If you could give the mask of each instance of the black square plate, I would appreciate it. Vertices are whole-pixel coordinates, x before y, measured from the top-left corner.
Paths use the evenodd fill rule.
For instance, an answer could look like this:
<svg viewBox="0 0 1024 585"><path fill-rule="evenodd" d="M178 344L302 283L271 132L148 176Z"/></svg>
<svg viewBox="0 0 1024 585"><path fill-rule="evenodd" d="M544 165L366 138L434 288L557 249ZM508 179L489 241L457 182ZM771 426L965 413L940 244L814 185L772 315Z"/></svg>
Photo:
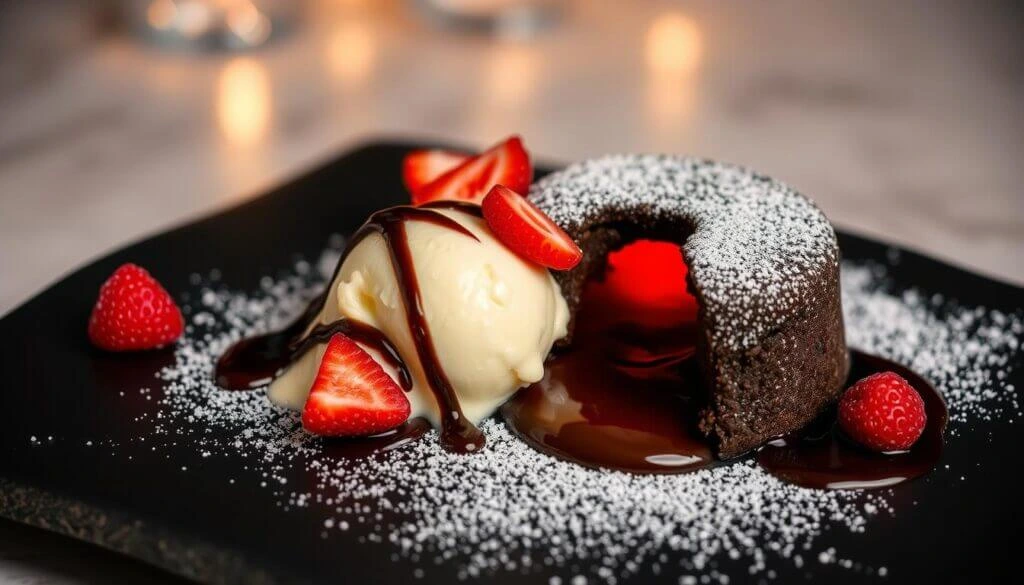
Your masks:
<svg viewBox="0 0 1024 585"><path fill-rule="evenodd" d="M138 440L140 425L151 424L158 387L153 374L173 361L172 351L113 356L92 349L86 337L86 321L100 284L118 265L131 260L148 267L178 299L195 288L190 275L215 271L236 290L258 290L261 278L293 265L296 257L316 258L332 233L350 234L373 210L406 201L398 169L409 144L370 144L246 204L127 247L73 273L0 320L0 515L93 542L203 582L405 583L418 574L417 566L388 547L366 543L368 524L325 539L321 537L326 510L315 500L299 513L284 511L270 490L250 489L258 473L241 460L222 458L212 462L185 440L154 451ZM875 518L866 534L834 533L823 536L853 558L887 566L891 580L991 582L1009 576L1012 550L1020 524L1019 446L1024 444L1023 428L1005 417L961 426L948 439L943 461L955 470L897 487L892 493L893 516ZM894 291L909 287L1012 313L1020 310L1024 291L906 251L899 251L898 270L892 270ZM862 581L867 574L815 562L803 568L777 567L779 583L809 578L833 583ZM895 249L857 236L839 234L845 259L890 263ZM537 567L534 572L488 575L495 582L543 582L566 567ZM458 558L428 569L424 580L442 583L455 581ZM1023 369L1017 367L1004 383L1024 387ZM302 485L301 468L281 471L294 484ZM763 579L740 570L730 582ZM632 580L654 580L642 571ZM140 388L155 388L150 395L138 393ZM102 439L102 450L89 442Z"/></svg>

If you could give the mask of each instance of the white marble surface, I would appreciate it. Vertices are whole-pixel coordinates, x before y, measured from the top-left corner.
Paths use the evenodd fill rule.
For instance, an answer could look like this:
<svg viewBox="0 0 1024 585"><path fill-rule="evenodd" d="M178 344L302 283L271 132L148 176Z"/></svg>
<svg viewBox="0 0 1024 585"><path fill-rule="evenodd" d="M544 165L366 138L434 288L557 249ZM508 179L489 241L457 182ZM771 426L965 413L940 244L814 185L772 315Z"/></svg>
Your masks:
<svg viewBox="0 0 1024 585"><path fill-rule="evenodd" d="M0 313L6 312L69 270L130 241L244 200L361 141L383 136L448 140L481 146L517 131L540 158L566 160L616 151L670 151L726 159L775 175L815 198L837 225L905 245L1020 285L1024 277L1024 41L1020 41L1021 10L1012 3L912 2L567 2L566 20L549 34L530 42L454 36L428 27L403 1L308 2L298 33L244 56L166 54L97 27L86 6L26 2L6 7L0 17ZM122 582L167 582L136 567L0 522L0 583L89 583L124 570Z"/></svg>

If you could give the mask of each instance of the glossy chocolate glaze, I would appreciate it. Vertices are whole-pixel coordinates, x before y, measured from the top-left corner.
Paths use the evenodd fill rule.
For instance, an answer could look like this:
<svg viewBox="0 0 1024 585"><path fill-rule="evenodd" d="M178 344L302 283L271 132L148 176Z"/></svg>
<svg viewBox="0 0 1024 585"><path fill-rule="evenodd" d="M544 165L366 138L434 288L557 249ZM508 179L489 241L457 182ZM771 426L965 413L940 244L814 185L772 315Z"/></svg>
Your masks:
<svg viewBox="0 0 1024 585"><path fill-rule="evenodd" d="M441 412L441 440L446 449L457 452L471 452L484 446L484 435L464 417L453 389L441 366L422 308L423 304L405 228L408 221L428 222L477 240L476 236L460 224L436 210L451 209L480 216L480 207L458 202L438 202L418 207L403 206L386 209L373 214L351 239L331 278L332 284L350 251L369 234L378 232L385 240L403 299L408 325L423 369ZM407 391L413 384L408 370L397 351L381 332L367 325L346 319L310 328L327 301L329 290L325 291L311 302L301 316L284 330L242 340L231 347L218 359L215 374L218 385L231 389L250 389L267 384L285 368L318 343L326 341L335 333L343 333L374 348L399 371L400 382Z"/></svg>
<svg viewBox="0 0 1024 585"><path fill-rule="evenodd" d="M923 378L908 368L886 359L856 351L851 351L851 370L847 386L876 372L891 371L905 378L924 400L927 419L926 427L918 441L906 452L883 454L866 450L844 436L837 424L835 408L829 409L814 423L795 435L778 439L764 446L756 455L757 462L769 472L785 481L806 487L822 489L862 489L888 487L925 475L939 462L943 447L943 436L948 417L945 404L937 390Z"/></svg>
<svg viewBox="0 0 1024 585"><path fill-rule="evenodd" d="M580 465L638 473L676 473L693 470L713 464L715 460L711 447L698 431L696 418L700 404L701 390L693 356L696 330L693 324L656 329L640 329L619 325L600 331L589 330L599 316L587 314L578 324L589 331L576 337L572 348L548 362L543 380L521 391L501 408L501 413L510 429L534 448Z"/></svg>

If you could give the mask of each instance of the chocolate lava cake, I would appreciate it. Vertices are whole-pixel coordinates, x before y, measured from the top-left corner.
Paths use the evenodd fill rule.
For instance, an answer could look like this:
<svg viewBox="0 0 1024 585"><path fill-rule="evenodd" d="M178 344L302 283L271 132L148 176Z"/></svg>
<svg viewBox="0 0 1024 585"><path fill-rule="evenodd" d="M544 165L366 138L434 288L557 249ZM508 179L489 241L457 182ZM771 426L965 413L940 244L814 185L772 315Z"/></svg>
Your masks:
<svg viewBox="0 0 1024 585"><path fill-rule="evenodd" d="M839 252L834 231L824 214L808 199L782 183L742 168L699 159L653 155L609 156L579 163L538 181L530 190L530 199L575 239L584 252L584 259L574 270L555 274L574 317L587 277L604 268L607 253L639 237L679 242L689 271L686 282L698 301L701 333L697 351L708 402L701 414L700 428L716 442L720 458L736 457L773 438L804 427L837 398L849 368L840 301Z"/></svg>

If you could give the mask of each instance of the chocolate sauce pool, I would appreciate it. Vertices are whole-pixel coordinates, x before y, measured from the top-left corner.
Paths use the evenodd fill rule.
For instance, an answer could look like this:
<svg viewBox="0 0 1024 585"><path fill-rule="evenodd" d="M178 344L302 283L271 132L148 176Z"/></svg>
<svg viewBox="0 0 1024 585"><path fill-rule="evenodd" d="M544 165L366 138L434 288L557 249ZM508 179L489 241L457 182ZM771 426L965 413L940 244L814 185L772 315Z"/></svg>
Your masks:
<svg viewBox="0 0 1024 585"><path fill-rule="evenodd" d="M886 359L857 351L851 351L851 372L846 385L878 372L891 371L905 378L924 400L927 422L926 427L917 442L908 451L889 454L876 453L862 448L844 436L837 423L835 408L828 409L814 422L800 432L768 443L755 455L758 464L782 480L802 486L821 489L866 489L892 486L926 474L938 463L943 447L943 436L948 417L945 403L932 385L910 369Z"/></svg>
<svg viewBox="0 0 1024 585"><path fill-rule="evenodd" d="M717 460L707 440L697 431L695 418L700 407L701 383L694 354L697 334L695 321L665 308L653 309L642 305L626 306L616 300L612 283L591 282L584 292L572 347L550 360L543 380L519 392L500 411L510 429L531 446L550 455L585 466L637 473L685 473L711 466L732 463ZM928 420L924 434L910 450L901 453L881 454L868 451L841 436L833 407L805 429L770 442L751 456L767 471L789 483L820 489L863 489L887 487L924 475L937 464L942 450L947 414L944 402L933 386L909 369L891 361L857 351L851 351L851 371L845 386L876 372L893 371L904 377L924 398ZM622 285L635 286L635 279Z"/></svg>
<svg viewBox="0 0 1024 585"><path fill-rule="evenodd" d="M608 282L594 281L585 290L572 346L548 360L543 380L521 391L500 409L511 431L537 450L583 466L639 473L684 473L727 462L716 460L711 446L697 429L696 420L702 394L695 356L697 334L694 299L685 298L669 306L618 299ZM905 453L880 454L867 451L841 436L833 408L802 431L772 441L751 456L770 473L789 483L820 489L863 489L887 487L926 474L940 459L947 413L940 395L928 382L902 365L853 350L848 385L875 372L894 371L905 378L923 397L929 422L920 440ZM450 202L419 207L396 207L378 212L352 237L345 254L370 233L381 233L388 247L402 294L409 326L429 384L442 410L441 442L446 449L468 454L484 444L483 434L463 416L456 396L440 365L421 306L420 292L404 227L407 221L427 221L476 239L472 233L434 208L456 209L479 215L479 207ZM376 349L399 373L399 383L408 391L413 386L409 372L393 345L376 329L348 319L312 326L327 300L328 290L312 301L302 316L282 331L245 339L232 346L218 361L215 374L218 384L228 389L249 389L264 385L305 352L339 332ZM342 456L359 457L399 447L418 438L430 428L424 419L413 419L397 429L377 436L328 442L328 449ZM635 277L622 288L637 287Z"/></svg>
<svg viewBox="0 0 1024 585"><path fill-rule="evenodd" d="M699 408L697 394L700 382L694 359L676 360L669 356L642 366L601 357L598 341L585 343L549 362L544 380L522 391L500 409L509 428L532 447L558 458L589 467L637 473L684 473L715 465L732 463L715 459L709 443L698 433L694 417ZM853 350L851 376L846 385L876 372L893 371L906 378L924 399L928 420L924 433L910 451L886 454L871 452L846 439L837 427L835 408L830 408L815 422L793 435L773 440L752 455L760 466L788 483L820 489L864 489L888 487L924 475L934 467L941 456L947 413L942 399L931 385L899 364Z"/></svg>
<svg viewBox="0 0 1024 585"><path fill-rule="evenodd" d="M715 459L710 446L697 429L696 422L700 394L699 377L693 356L696 331L694 324L654 329L621 327L600 332L592 329L599 316L582 313L572 349L548 362L543 380L521 391L502 407L501 413L510 429L535 449L581 465L640 473L676 473L694 470L714 463Z"/></svg>
<svg viewBox="0 0 1024 585"><path fill-rule="evenodd" d="M432 429L430 422L423 418L412 418L397 428L379 434L366 437L352 437L341 439L324 438L324 451L330 456L351 459L365 458L400 448L419 439Z"/></svg>

